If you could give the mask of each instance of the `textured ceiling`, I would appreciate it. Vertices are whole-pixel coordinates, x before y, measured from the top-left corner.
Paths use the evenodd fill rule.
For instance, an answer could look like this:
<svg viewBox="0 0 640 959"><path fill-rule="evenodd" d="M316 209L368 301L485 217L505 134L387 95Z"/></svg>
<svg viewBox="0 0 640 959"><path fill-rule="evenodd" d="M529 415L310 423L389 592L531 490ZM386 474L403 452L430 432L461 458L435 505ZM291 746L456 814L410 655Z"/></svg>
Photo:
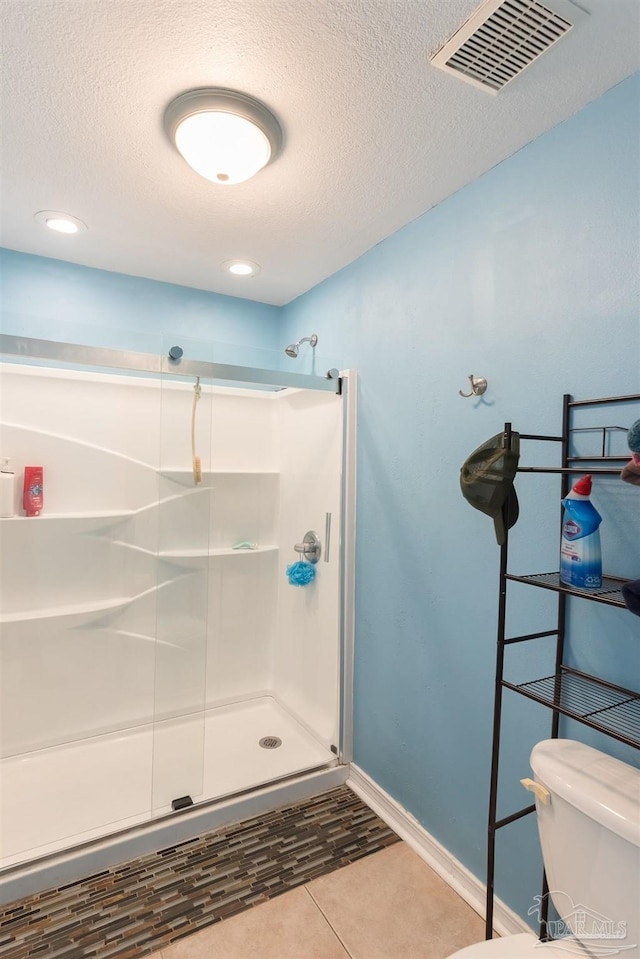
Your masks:
<svg viewBox="0 0 640 959"><path fill-rule="evenodd" d="M639 0L580 0L591 16L495 98L434 68L428 59L478 6L477 0L2 0L2 119L1 244L9 248L277 304L290 301L572 113L640 67ZM249 182L220 188L196 176L167 141L162 128L163 109L177 94L202 85L236 88L264 100L279 117L286 133L283 155ZM41 209L65 210L87 222L88 232L72 238L53 235L32 219ZM262 273L249 281L225 275L219 265L234 256L259 262Z"/></svg>

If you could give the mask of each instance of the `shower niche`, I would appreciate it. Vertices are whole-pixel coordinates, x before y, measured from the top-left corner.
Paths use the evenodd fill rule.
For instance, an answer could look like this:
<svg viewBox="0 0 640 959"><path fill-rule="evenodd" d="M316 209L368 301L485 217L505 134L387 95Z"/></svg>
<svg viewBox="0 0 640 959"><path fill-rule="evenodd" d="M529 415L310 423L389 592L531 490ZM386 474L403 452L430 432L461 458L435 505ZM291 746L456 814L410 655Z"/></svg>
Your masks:
<svg viewBox="0 0 640 959"><path fill-rule="evenodd" d="M344 463L353 429L345 393L300 388L258 389L202 384L194 438L203 476L196 484L192 467L191 422L194 378L45 368L24 363L2 364L0 372L0 448L14 462L18 483L24 465L44 466L44 510L38 518L22 516L16 491L16 516L0 520L0 867L8 870L133 827L171 818L175 801L188 795L196 808L340 764L344 705L344 590L348 562ZM289 586L284 569L298 558L294 548L308 528L331 534L312 585L303 589Z"/></svg>

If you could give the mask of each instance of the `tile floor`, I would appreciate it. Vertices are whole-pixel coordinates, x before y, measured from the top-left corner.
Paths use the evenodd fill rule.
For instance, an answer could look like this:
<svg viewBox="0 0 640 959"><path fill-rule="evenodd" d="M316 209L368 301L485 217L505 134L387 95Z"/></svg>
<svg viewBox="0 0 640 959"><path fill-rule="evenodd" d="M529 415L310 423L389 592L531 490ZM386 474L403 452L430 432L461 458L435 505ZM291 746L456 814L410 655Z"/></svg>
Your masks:
<svg viewBox="0 0 640 959"><path fill-rule="evenodd" d="M403 842L345 785L281 809L212 831L206 835L0 907L0 959L335 959L443 959L464 946L483 938L483 923L478 915Z"/></svg>
<svg viewBox="0 0 640 959"><path fill-rule="evenodd" d="M151 955L147 959L444 959L458 949L484 938L483 922L475 912L402 841L321 877L185 938Z"/></svg>
<svg viewBox="0 0 640 959"><path fill-rule="evenodd" d="M345 785L298 802L212 831L204 835L119 864L92 875L26 897L0 907L0 958L5 959L139 959L165 949L198 931L287 892L399 842L392 830Z"/></svg>

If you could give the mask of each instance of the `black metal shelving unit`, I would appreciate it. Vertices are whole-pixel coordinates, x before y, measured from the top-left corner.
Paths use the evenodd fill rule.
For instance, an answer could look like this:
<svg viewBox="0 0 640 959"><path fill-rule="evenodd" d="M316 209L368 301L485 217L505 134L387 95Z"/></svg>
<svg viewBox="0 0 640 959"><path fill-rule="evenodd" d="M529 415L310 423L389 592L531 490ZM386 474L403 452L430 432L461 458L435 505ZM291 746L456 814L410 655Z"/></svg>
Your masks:
<svg viewBox="0 0 640 959"><path fill-rule="evenodd" d="M507 689L542 704L551 710L551 738L558 738L561 715L568 717L630 746L640 749L640 693L616 685L568 666L564 662L566 607L569 596L616 607L625 607L621 589L626 579L604 575L602 588L595 590L578 590L561 583L558 572L515 575L508 572L508 521L505 541L501 548L499 602L488 833L486 917L486 939L492 939L495 866L495 844L497 830L536 811L534 803L506 817L496 819L503 689ZM551 473L560 475L562 499L568 493L572 474L589 472L593 475L617 476L630 456L612 456L607 453L608 434L623 428L615 426L576 428L572 425L575 408L612 406L640 401L640 394L575 401L568 394L563 397L562 430L560 435L519 434L521 440L559 443L561 452L561 466L518 467L518 473ZM555 629L511 637L506 637L506 614L508 582L522 583L557 592L557 622ZM519 683L504 680L505 651L511 645L541 638L556 636L554 671L549 675ZM593 456L575 456L570 454L571 437L578 432L602 432L600 453ZM544 875L540 939L547 939L547 883ZM512 424L505 422L503 440L505 448L511 448Z"/></svg>

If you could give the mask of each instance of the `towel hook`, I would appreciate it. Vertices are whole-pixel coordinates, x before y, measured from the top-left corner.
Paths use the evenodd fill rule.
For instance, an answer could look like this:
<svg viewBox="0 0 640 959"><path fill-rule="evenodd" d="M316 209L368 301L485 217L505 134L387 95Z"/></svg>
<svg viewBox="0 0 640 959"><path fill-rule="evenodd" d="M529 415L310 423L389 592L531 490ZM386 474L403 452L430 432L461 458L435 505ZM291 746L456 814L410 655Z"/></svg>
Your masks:
<svg viewBox="0 0 640 959"><path fill-rule="evenodd" d="M487 381L484 377L480 377L470 374L468 378L471 385L471 393L465 393L459 390L459 395L466 398L473 396L480 396L484 394L487 388Z"/></svg>

